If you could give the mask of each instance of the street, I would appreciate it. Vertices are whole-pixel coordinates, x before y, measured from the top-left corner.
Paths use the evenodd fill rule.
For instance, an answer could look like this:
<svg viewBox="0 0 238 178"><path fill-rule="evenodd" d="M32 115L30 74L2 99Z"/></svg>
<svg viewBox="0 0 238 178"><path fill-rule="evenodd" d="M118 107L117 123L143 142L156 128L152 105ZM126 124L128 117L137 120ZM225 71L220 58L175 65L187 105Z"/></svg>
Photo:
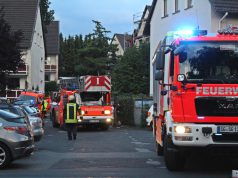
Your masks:
<svg viewBox="0 0 238 178"><path fill-rule="evenodd" d="M155 152L154 142L151 130L145 129L124 127L118 128L111 128L107 131L93 130L83 130L78 132L78 137L76 141L68 141L66 135L65 131L51 127L50 120L47 119L46 121L44 138L38 143L36 143L36 150L32 156L24 159L17 160L8 168L0 171L0 177L137 177L143 177L154 178L152 177L169 178L199 177L208 178L226 178L231 177L231 167L228 160L225 160L221 158L203 157L198 156L189 160L185 170L181 172L169 172L165 167L163 157L158 157Z"/></svg>

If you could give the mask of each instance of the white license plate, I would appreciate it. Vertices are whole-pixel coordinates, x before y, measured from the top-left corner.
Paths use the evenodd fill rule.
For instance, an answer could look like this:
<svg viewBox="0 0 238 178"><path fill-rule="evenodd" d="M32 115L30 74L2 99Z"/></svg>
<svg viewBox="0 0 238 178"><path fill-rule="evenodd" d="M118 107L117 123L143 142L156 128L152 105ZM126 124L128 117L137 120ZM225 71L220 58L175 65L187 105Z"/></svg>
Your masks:
<svg viewBox="0 0 238 178"><path fill-rule="evenodd" d="M217 132L220 133L238 133L238 125L219 125L217 128Z"/></svg>
<svg viewBox="0 0 238 178"><path fill-rule="evenodd" d="M99 123L99 120L91 120L88 122L93 123Z"/></svg>

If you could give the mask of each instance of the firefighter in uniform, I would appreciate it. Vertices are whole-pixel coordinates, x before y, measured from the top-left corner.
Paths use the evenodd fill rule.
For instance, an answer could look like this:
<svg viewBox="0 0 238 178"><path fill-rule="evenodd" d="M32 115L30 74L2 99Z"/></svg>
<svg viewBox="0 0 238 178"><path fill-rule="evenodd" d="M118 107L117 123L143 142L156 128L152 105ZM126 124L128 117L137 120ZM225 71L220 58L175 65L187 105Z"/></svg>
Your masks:
<svg viewBox="0 0 238 178"><path fill-rule="evenodd" d="M44 126L44 119L47 111L48 103L46 99L43 99L41 105L41 118Z"/></svg>
<svg viewBox="0 0 238 178"><path fill-rule="evenodd" d="M72 137L75 141L76 140L77 134L77 122L78 124L77 116L77 112L79 112L79 106L76 102L74 95L71 95L68 97L69 101L65 106L64 109L64 113L65 125L67 129L68 140L72 140Z"/></svg>

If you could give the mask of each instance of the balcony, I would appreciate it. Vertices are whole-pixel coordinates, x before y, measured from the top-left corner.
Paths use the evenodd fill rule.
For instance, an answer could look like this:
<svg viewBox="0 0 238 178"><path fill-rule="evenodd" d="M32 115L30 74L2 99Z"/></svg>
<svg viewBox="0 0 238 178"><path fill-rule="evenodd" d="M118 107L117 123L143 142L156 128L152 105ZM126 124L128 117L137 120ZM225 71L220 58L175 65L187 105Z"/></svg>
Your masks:
<svg viewBox="0 0 238 178"><path fill-rule="evenodd" d="M56 66L57 65L45 65L45 72L52 73L56 73L56 69L57 71Z"/></svg>
<svg viewBox="0 0 238 178"><path fill-rule="evenodd" d="M26 64L25 64L23 65L22 66L18 68L16 72L9 74L11 75L15 75L13 76L18 75L22 75L20 76L24 75L22 76L30 74L29 73L29 66Z"/></svg>
<svg viewBox="0 0 238 178"><path fill-rule="evenodd" d="M18 98L20 94L23 90L7 90L6 93L6 98L13 99L14 99Z"/></svg>

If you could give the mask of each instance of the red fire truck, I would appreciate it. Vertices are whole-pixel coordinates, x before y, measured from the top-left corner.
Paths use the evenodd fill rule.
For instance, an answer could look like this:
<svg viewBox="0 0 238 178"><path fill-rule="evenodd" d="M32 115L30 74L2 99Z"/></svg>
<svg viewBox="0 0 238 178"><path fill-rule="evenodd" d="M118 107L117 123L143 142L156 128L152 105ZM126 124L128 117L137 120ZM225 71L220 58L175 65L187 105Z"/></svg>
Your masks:
<svg viewBox="0 0 238 178"><path fill-rule="evenodd" d="M104 129L107 130L110 125L112 124L113 120L113 109L111 103L111 78L108 76L93 76L89 75L87 76L81 76L79 80L79 92L77 92L76 97L77 102L80 106L81 114L79 122L80 125L95 125L99 126Z"/></svg>
<svg viewBox="0 0 238 178"><path fill-rule="evenodd" d="M68 103L68 97L66 99L65 96L67 96L73 95L77 92L78 86L78 78L76 77L61 77L59 81L59 88L60 88L59 92L53 92L51 98L52 101L50 109L50 115L53 127L58 127L59 125L62 129L64 126L64 122L63 113L64 105L67 101Z"/></svg>
<svg viewBox="0 0 238 178"><path fill-rule="evenodd" d="M237 153L238 139L238 28L228 28L224 30L219 30L217 34L211 35L207 35L205 31L198 30L192 31L187 30L168 33L164 40L161 44L153 61L154 84L153 89L154 110L153 114L154 118L157 149L157 155L164 155L166 165L169 170L179 170L184 168L185 160L193 150L213 151L222 149L222 153L231 153L233 157Z"/></svg>

